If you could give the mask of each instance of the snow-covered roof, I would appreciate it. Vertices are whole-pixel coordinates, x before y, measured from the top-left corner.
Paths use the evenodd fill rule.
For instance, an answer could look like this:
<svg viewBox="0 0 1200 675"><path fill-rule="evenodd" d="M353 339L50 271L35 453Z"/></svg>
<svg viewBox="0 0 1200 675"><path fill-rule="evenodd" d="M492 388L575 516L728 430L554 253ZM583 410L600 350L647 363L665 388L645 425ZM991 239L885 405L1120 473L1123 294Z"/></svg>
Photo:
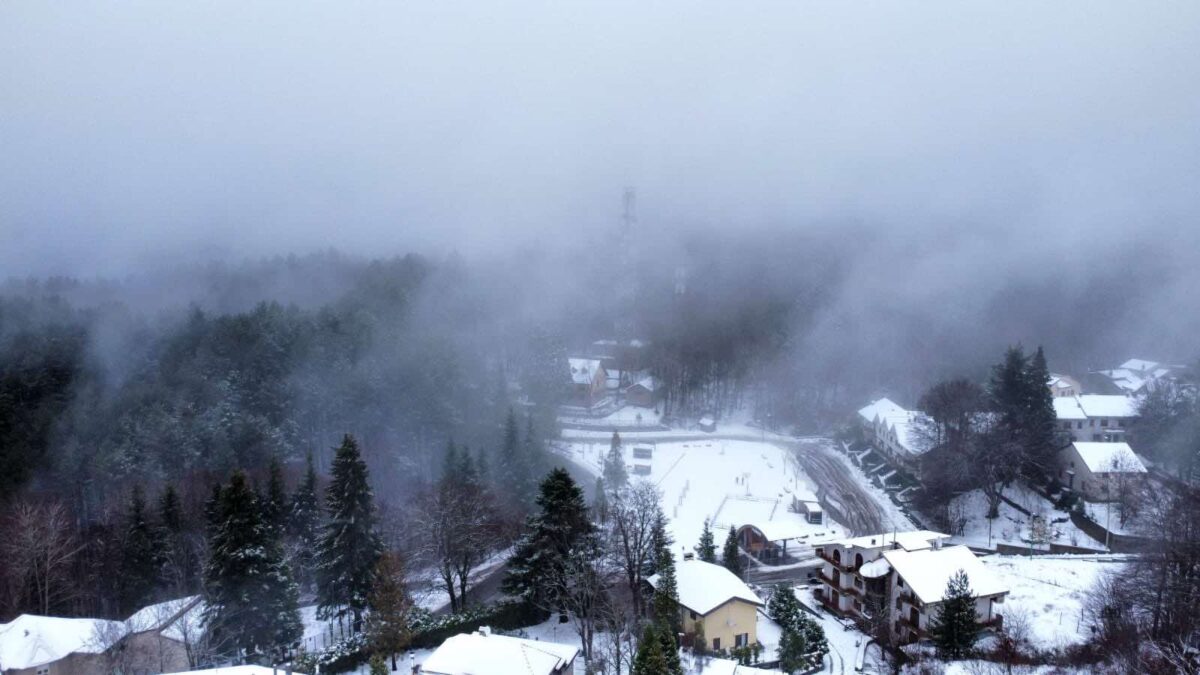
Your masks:
<svg viewBox="0 0 1200 675"><path fill-rule="evenodd" d="M1072 396L1070 397L1057 397L1053 399L1053 403L1057 420L1083 420L1087 418L1076 397Z"/></svg>
<svg viewBox="0 0 1200 675"><path fill-rule="evenodd" d="M170 628L169 624L173 624L175 619L182 618L181 613L199 603L201 597L197 595L167 601L147 606L139 610L124 621L126 626L131 633Z"/></svg>
<svg viewBox="0 0 1200 675"><path fill-rule="evenodd" d="M657 379L651 376L648 376L638 380L633 386L641 387L650 392L656 391L659 387L659 383Z"/></svg>
<svg viewBox="0 0 1200 675"><path fill-rule="evenodd" d="M1136 417L1138 413L1136 400L1123 395L1110 395L1086 394L1075 397L1084 413L1088 418L1105 417Z"/></svg>
<svg viewBox="0 0 1200 675"><path fill-rule="evenodd" d="M211 668L203 670L180 670L168 675L277 675L281 673L281 670L277 668L273 669L269 668L264 665L227 665L227 667L221 668ZM292 675L306 675L293 669Z"/></svg>
<svg viewBox="0 0 1200 675"><path fill-rule="evenodd" d="M873 423L876 417L880 417L899 416L907 414L907 410L898 404L885 397L872 402L858 411L859 416L867 422Z"/></svg>
<svg viewBox="0 0 1200 675"><path fill-rule="evenodd" d="M739 578L723 566L696 560L686 560L679 563L676 570L678 596L680 604L699 614L704 615L733 599L740 599L758 605L763 604L756 594ZM656 583L658 574L646 579L653 587Z"/></svg>
<svg viewBox="0 0 1200 675"><path fill-rule="evenodd" d="M33 668L55 662L73 653L99 654L103 652L126 633L123 622L98 619L53 617L24 614L5 624L0 624L0 666L6 671Z"/></svg>
<svg viewBox="0 0 1200 675"><path fill-rule="evenodd" d="M1119 368L1128 370L1141 371L1143 372L1155 369L1160 365L1156 362L1140 359L1133 358L1128 360L1120 365Z"/></svg>
<svg viewBox="0 0 1200 675"><path fill-rule="evenodd" d="M861 536L834 543L845 548L859 548L868 549L883 548L913 551L931 548L936 541L948 540L950 535L927 530L908 531Z"/></svg>
<svg viewBox="0 0 1200 675"><path fill-rule="evenodd" d="M421 665L421 672L440 675L550 675L573 660L579 649L570 645L491 634L486 628L478 632L456 635L447 639Z"/></svg>
<svg viewBox="0 0 1200 675"><path fill-rule="evenodd" d="M597 359L581 358L568 358L568 363L570 370L572 382L576 384L589 384L593 381L595 374L601 367L601 361Z"/></svg>
<svg viewBox="0 0 1200 675"><path fill-rule="evenodd" d="M965 546L951 546L913 551L896 550L883 552L884 557L913 593L924 603L937 603L944 599L947 583L960 570L966 573L973 597L989 596L1007 593L1009 589L996 575L986 568L970 549Z"/></svg>
<svg viewBox="0 0 1200 675"><path fill-rule="evenodd" d="M752 527L760 532L768 542L776 542L795 539L810 532L809 526L802 521L796 520L762 520L751 522L743 523L738 527Z"/></svg>
<svg viewBox="0 0 1200 675"><path fill-rule="evenodd" d="M874 579L880 578L885 576L891 572L892 568L885 558L881 557L865 563L858 570L859 575L865 578Z"/></svg>
<svg viewBox="0 0 1200 675"><path fill-rule="evenodd" d="M1146 473L1146 468L1127 443L1121 442L1076 442L1072 445L1092 473Z"/></svg>

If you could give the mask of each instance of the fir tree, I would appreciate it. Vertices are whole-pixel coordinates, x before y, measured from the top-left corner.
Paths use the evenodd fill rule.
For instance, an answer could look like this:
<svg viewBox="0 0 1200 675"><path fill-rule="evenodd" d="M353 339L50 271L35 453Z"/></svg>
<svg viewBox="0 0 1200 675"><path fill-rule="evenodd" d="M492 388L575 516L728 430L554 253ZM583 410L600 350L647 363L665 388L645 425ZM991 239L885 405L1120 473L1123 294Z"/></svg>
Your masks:
<svg viewBox="0 0 1200 675"><path fill-rule="evenodd" d="M675 559L670 547L672 542L665 528L665 516L660 513L653 529L654 565L654 572L657 576L652 599L652 606L656 620L663 625L666 634L674 644L675 637L681 630L681 620L679 606Z"/></svg>
<svg viewBox="0 0 1200 675"><path fill-rule="evenodd" d="M706 517L703 527L699 543L695 549L700 560L705 562L712 563L716 563L716 550L714 536L710 526L710 521Z"/></svg>
<svg viewBox="0 0 1200 675"><path fill-rule="evenodd" d="M735 528L731 526L723 548L722 562L725 567L740 578L743 572L743 566L741 558Z"/></svg>
<svg viewBox="0 0 1200 675"><path fill-rule="evenodd" d="M975 614L975 605L967 576L964 571L960 570L948 581L944 598L937 615L931 623L930 630L933 640L939 651L943 656L954 659L965 658L972 651L980 629Z"/></svg>
<svg viewBox="0 0 1200 675"><path fill-rule="evenodd" d="M993 367L993 371L988 390L993 406L1000 417L1000 424L1012 434L1018 434L1023 425L1028 402L1027 385L1027 375L1028 359L1019 345L1007 348L1003 362Z"/></svg>
<svg viewBox="0 0 1200 675"><path fill-rule="evenodd" d="M673 631L668 625L659 624L657 632L659 637L661 650L667 667L667 672L671 675L683 675L683 667L679 652L678 637L678 633Z"/></svg>
<svg viewBox="0 0 1200 675"><path fill-rule="evenodd" d="M182 535L184 528L184 519L178 493L173 485L168 483L159 498L159 520L164 531L172 535Z"/></svg>
<svg viewBox="0 0 1200 675"><path fill-rule="evenodd" d="M658 635L658 631L652 622L645 627L633 664L632 675L673 675L662 649L662 643Z"/></svg>
<svg viewBox="0 0 1200 675"><path fill-rule="evenodd" d="M316 552L320 539L320 524L321 516L317 493L317 478L312 454L309 453L306 460L306 473L290 499L290 509L288 521L289 534L295 548L294 565L297 579L303 588L310 588L315 582Z"/></svg>
<svg viewBox="0 0 1200 675"><path fill-rule="evenodd" d="M326 510L328 518L318 549L317 582L318 615L323 618L352 616L352 630L360 630L362 614L367 606L375 565L382 548L375 526L373 493L368 481L368 470L360 455L357 443L352 436L346 435L337 451L331 467L331 479L326 491Z"/></svg>
<svg viewBox="0 0 1200 675"><path fill-rule="evenodd" d="M178 493L172 484L167 484L159 498L158 506L160 537L163 546L164 576L176 594L192 592L196 578L197 566L186 538L184 517Z"/></svg>
<svg viewBox="0 0 1200 675"><path fill-rule="evenodd" d="M476 470L482 483L487 484L492 482L493 478L490 474L490 469L485 450L481 447L477 452L475 464Z"/></svg>
<svg viewBox="0 0 1200 675"><path fill-rule="evenodd" d="M613 490L619 490L627 484L628 478L621 439L618 433L614 430L609 449L603 464L603 477L607 486Z"/></svg>
<svg viewBox="0 0 1200 675"><path fill-rule="evenodd" d="M165 558L164 544L159 531L151 523L146 512L146 504L141 487L135 485L132 491L122 549L120 582L122 612L130 613L150 603L154 598L162 581Z"/></svg>
<svg viewBox="0 0 1200 675"><path fill-rule="evenodd" d="M1048 387L1050 375L1043 349L1040 345L1029 362L1025 381L1026 398L1023 424L1025 459L1025 473L1032 479L1043 479L1052 473L1057 449L1055 440L1057 418L1053 402L1053 396Z"/></svg>
<svg viewBox="0 0 1200 675"><path fill-rule="evenodd" d="M552 603L553 598L548 597L547 580L556 578L563 568L568 553L585 538L592 535L595 529L589 518L588 509L581 490L565 469L557 468L550 472L541 485L537 502L538 511L527 520L525 534L519 541L509 561L503 585L504 592L541 606Z"/></svg>
<svg viewBox="0 0 1200 675"><path fill-rule="evenodd" d="M241 471L233 475L228 486L220 491L220 502L215 514L216 525L210 540L210 555L205 571L206 620L218 643L228 643L249 654L273 654L299 639L302 631L298 607L298 590L283 559L281 547L264 521L260 503Z"/></svg>
<svg viewBox="0 0 1200 675"><path fill-rule="evenodd" d="M791 586L786 584L778 584L767 603L767 613L776 623L785 628L799 628L799 623L801 609L799 603Z"/></svg>
<svg viewBox="0 0 1200 675"><path fill-rule="evenodd" d="M777 649L777 654L779 661L779 668L785 672L792 673L809 667L808 648L804 634L789 627L783 629Z"/></svg>
<svg viewBox="0 0 1200 675"><path fill-rule="evenodd" d="M277 457L272 456L269 465L267 487L266 492L261 499L263 511L264 522L276 537L282 537L285 531L288 513L286 489L283 475L282 466Z"/></svg>
<svg viewBox="0 0 1200 675"><path fill-rule="evenodd" d="M407 648L412 636L411 622L414 605L407 591L404 564L400 556L395 553L383 553L376 566L370 598L370 612L367 619L367 631L368 639L377 655L387 654L390 658L392 670L396 669L396 654Z"/></svg>

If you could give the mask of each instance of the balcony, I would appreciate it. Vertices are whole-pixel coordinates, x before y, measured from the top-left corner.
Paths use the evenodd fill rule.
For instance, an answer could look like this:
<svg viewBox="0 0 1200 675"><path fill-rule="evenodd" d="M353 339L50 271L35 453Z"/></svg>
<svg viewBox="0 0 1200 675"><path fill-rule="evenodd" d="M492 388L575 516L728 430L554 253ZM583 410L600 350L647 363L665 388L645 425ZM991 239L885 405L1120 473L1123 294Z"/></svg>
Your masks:
<svg viewBox="0 0 1200 675"><path fill-rule="evenodd" d="M902 627L908 630L917 636L917 639L927 637L927 632L919 627L919 625L913 622L909 618L903 617L898 620L898 624Z"/></svg>
<svg viewBox="0 0 1200 675"><path fill-rule="evenodd" d="M823 551L819 551L815 554L818 558L834 566L835 568L844 573L851 573L852 569L849 565L836 561L830 556Z"/></svg>
<svg viewBox="0 0 1200 675"><path fill-rule="evenodd" d="M818 571L817 575L820 580L827 585L840 592L844 590L839 584L834 582L833 579L826 575L823 570L822 571Z"/></svg>
<svg viewBox="0 0 1200 675"><path fill-rule="evenodd" d="M999 614L994 614L992 618L986 621L980 622L980 627L987 628L999 631L1003 630L1003 616Z"/></svg>

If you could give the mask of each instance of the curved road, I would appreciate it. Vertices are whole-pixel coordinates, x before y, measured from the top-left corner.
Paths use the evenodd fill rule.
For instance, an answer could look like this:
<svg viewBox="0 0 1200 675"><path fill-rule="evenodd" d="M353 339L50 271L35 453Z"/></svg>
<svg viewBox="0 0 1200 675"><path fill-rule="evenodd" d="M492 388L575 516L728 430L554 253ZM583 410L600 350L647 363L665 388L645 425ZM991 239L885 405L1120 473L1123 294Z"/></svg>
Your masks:
<svg viewBox="0 0 1200 675"><path fill-rule="evenodd" d="M818 488L820 501L827 510L856 536L884 532L889 529L887 512L863 486L839 457L834 456L833 440L821 438L806 438L793 442L794 456L806 473Z"/></svg>

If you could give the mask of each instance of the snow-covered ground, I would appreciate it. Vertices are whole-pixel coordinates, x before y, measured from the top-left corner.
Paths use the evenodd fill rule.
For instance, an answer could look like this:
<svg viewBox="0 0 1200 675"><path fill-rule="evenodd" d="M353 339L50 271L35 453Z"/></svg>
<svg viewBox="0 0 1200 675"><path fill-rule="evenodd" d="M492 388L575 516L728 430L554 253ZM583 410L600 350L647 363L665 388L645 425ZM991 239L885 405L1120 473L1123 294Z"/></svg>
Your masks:
<svg viewBox="0 0 1200 675"><path fill-rule="evenodd" d="M859 655L865 648L868 638L850 621L838 618L821 608L821 604L814 596L814 587L802 586L795 586L794 591L800 602L816 614L815 619L821 624L831 651L826 659L825 672L842 673L854 672Z"/></svg>
<svg viewBox="0 0 1200 675"><path fill-rule="evenodd" d="M742 440L710 440L646 443L631 435L623 438L623 447L628 467L649 466L649 475L631 475L632 480L643 478L654 482L662 492L663 505L677 546L689 552L698 541L706 518L713 519L718 547L725 536L720 530L750 518L785 523L801 532L800 544L847 536L839 524L811 525L800 515L790 511L791 497L798 492L812 494L814 487L795 464L787 451L773 444ZM578 463L599 475L609 445L608 438L594 442L580 441L562 444L562 448ZM652 447L652 460L634 459L633 449L642 446Z"/></svg>
<svg viewBox="0 0 1200 675"><path fill-rule="evenodd" d="M832 455L845 465L852 476L860 483L862 488L878 503L889 523L887 523L889 531L905 531L919 529L894 501L888 492L876 486L856 464L843 452L831 451Z"/></svg>
<svg viewBox="0 0 1200 675"><path fill-rule="evenodd" d="M568 424L601 427L637 427L641 426L654 427L659 425L661 415L653 408L649 408L627 405L602 418L582 417L577 417L566 415L559 415L559 421Z"/></svg>
<svg viewBox="0 0 1200 675"><path fill-rule="evenodd" d="M1083 608L1088 593L1104 572L1120 572L1124 565L1118 556L1005 556L994 555L983 558L984 564L1008 586L1010 592L1000 610L1009 629L1015 629L1016 622L1027 623L1029 641L1040 650L1055 649L1085 641L1092 633L1083 616Z"/></svg>
<svg viewBox="0 0 1200 675"><path fill-rule="evenodd" d="M1145 511L1140 512L1135 515L1130 514L1123 525L1120 519L1120 506L1115 503L1084 502L1086 512L1089 518L1111 532L1119 534L1140 535L1153 530L1153 523L1148 522L1153 515Z"/></svg>
<svg viewBox="0 0 1200 675"><path fill-rule="evenodd" d="M1005 502L1000 502L999 517L990 521L986 517L988 500L981 490L975 490L959 496L951 502L950 510L951 516L962 524L961 533L955 532L954 542L966 544L982 548L993 548L997 542L1019 546L1028 546L1031 536L1030 518ZM1096 541L1072 523L1067 512L1056 509L1050 501L1019 483L1015 483L1005 489L1005 496L1035 515L1040 515L1046 526L1044 534L1046 543L1054 543L1100 550L1105 550L1103 542ZM991 529L989 540L989 524Z"/></svg>

